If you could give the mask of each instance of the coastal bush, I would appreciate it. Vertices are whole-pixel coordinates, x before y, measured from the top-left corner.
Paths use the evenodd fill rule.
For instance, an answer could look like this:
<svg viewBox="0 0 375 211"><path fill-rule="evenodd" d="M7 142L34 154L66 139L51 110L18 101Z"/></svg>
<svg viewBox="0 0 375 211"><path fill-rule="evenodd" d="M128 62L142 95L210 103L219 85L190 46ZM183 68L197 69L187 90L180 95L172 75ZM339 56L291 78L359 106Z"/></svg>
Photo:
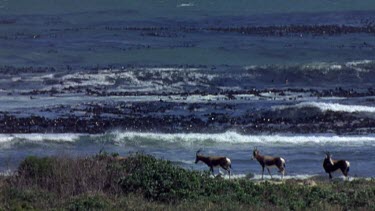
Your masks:
<svg viewBox="0 0 375 211"><path fill-rule="evenodd" d="M41 209L43 208L47 208L52 205L55 205L56 200L56 196L52 193L40 190L41 189L23 189L11 187L3 187L1 191L3 199L0 207L5 210L38 210L37 208Z"/></svg>
<svg viewBox="0 0 375 211"><path fill-rule="evenodd" d="M53 162L54 162L53 158L47 157L40 158L35 156L29 156L22 162L21 163L18 168L18 172L19 174L31 179L46 178L48 178L52 176L53 172Z"/></svg>
<svg viewBox="0 0 375 211"><path fill-rule="evenodd" d="M84 195L80 196L71 200L68 204L67 208L69 209L67 210L77 211L96 210L100 210L109 209L110 207L110 203L105 197L98 195L91 195L93 196L87 195Z"/></svg>
<svg viewBox="0 0 375 211"><path fill-rule="evenodd" d="M201 186L208 178L207 174L202 174L198 172L190 171L184 169L173 165L169 161L159 160L151 156L143 155L138 154L130 159L125 166L125 167L129 174L120 180L120 185L125 193L140 192L148 199L170 202L185 199L193 199L198 197L202 190Z"/></svg>
<svg viewBox="0 0 375 211"><path fill-rule="evenodd" d="M122 193L118 183L119 178L125 173L119 165L108 158L113 158L109 156L105 159L96 157L84 158L71 158L49 157L47 158L31 157L26 158L20 165L15 176L10 178L9 181L12 186L27 187L38 187L50 191L55 192L62 196L68 196L81 194L89 192L101 192Z"/></svg>

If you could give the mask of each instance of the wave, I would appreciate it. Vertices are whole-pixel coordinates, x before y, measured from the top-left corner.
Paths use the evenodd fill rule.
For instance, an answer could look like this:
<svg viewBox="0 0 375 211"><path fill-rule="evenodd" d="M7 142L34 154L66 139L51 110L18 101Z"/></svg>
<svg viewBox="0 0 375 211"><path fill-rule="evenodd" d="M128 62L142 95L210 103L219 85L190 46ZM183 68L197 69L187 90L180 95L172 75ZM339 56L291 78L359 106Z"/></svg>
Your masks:
<svg viewBox="0 0 375 211"><path fill-rule="evenodd" d="M124 132L126 133L117 132L115 138L117 142L125 142L133 140L146 143L151 142L178 143L195 144L206 143L212 143L249 144L323 144L329 144L336 143L340 144L347 143L356 143L375 142L375 136L348 136L326 135L255 135L244 135L234 132L228 132L216 134L187 133L172 134L150 133Z"/></svg>
<svg viewBox="0 0 375 211"><path fill-rule="evenodd" d="M18 90L21 92L28 90L33 91L51 90L63 93L76 92L82 92L85 88L94 89L100 94L107 95L113 95L135 93L159 94L166 93L191 93L198 90L203 93L217 93L223 90L241 90L246 91L251 87L280 87L297 86L306 87L332 88L343 87L344 89L351 88L357 88L366 91L367 88L372 87L375 75L375 61L371 60L360 60L343 63L330 63L320 62L296 65L264 65L242 66L197 66L187 67L171 66L149 67L136 66L120 68L111 68L95 70L73 70L75 71L59 70L52 75L48 70L29 70L6 68L0 68L0 72L4 72L4 80L0 88ZM12 72L18 72L14 77ZM31 92L35 94L39 92Z"/></svg>
<svg viewBox="0 0 375 211"><path fill-rule="evenodd" d="M375 64L375 60L363 59L365 60L355 60L342 63L332 62L314 62L298 65L260 65L256 65L244 66L245 69L249 70L258 68L273 67L285 68L286 67L300 67L301 70L309 70L307 69L314 70L322 70L326 69L331 70L339 70L343 68L344 67L359 67L365 65L370 65Z"/></svg>
<svg viewBox="0 0 375 211"><path fill-rule="evenodd" d="M326 112L326 111L341 112L354 113L358 112L375 113L375 107L371 106L353 105L347 105L336 103L313 102L312 102L303 102L298 104L289 106L275 106L274 109L278 109L297 108L304 108L308 107L319 108L321 111Z"/></svg>
<svg viewBox="0 0 375 211"><path fill-rule="evenodd" d="M0 176L6 177L15 175L16 173L16 172L10 169L6 169L8 170L0 171Z"/></svg>
<svg viewBox="0 0 375 211"><path fill-rule="evenodd" d="M182 3L178 5L176 6L178 7L191 7L195 6L194 3Z"/></svg>
<svg viewBox="0 0 375 211"><path fill-rule="evenodd" d="M176 134L158 133L124 132L113 132L111 133L98 135L80 134L0 134L0 142L4 148L5 147L13 144L26 143L75 143L77 142L90 144L101 143L108 143L116 145L126 145L135 147L140 146L199 146L214 146L219 144L230 145L254 145L258 146L265 145L328 145L354 145L375 144L375 136L351 136L323 135L319 134L315 135L286 135L282 134L274 135L244 135L234 132L229 132L213 134L189 133L180 133Z"/></svg>
<svg viewBox="0 0 375 211"><path fill-rule="evenodd" d="M56 142L74 142L79 140L85 135L81 134L77 134L66 133L62 134L0 134L0 143L13 142L21 141L36 142L49 142L47 141Z"/></svg>
<svg viewBox="0 0 375 211"><path fill-rule="evenodd" d="M318 175L310 174L298 174L294 175L286 175L285 174L284 179L309 179L317 176ZM260 180L262 179L262 175L260 174L254 174L252 175L246 175L245 177L250 179L253 180ZM279 175L273 175L273 179L281 179L281 176ZM271 177L270 176L265 174L264 177L266 180L271 179Z"/></svg>
<svg viewBox="0 0 375 211"><path fill-rule="evenodd" d="M285 180L295 179L298 180L306 180L323 181L327 180L327 176L326 175L314 174L294 174L290 175L286 175L282 178ZM253 173L247 174L238 174L234 173L233 175L232 173L230 179L242 179L244 178L255 181L262 181L262 175L260 174L251 174ZM351 176L348 178L343 177L345 176L339 175L341 176L336 176L335 180L340 180L344 181L348 180L350 181L366 179L364 180L370 180L373 178L369 177L365 177ZM275 174L272 176L272 180L271 180L271 176L269 176L265 171L264 177L265 181L270 181L268 180L274 181L277 182L277 181L281 182L281 175L279 174ZM225 173L222 171L220 175L222 177L225 179L229 179L229 175ZM218 173L216 169L215 174L215 176L219 176L218 175Z"/></svg>
<svg viewBox="0 0 375 211"><path fill-rule="evenodd" d="M358 60L356 61L347 62L346 65L347 66L356 66L366 64L374 63L374 61L372 60Z"/></svg>
<svg viewBox="0 0 375 211"><path fill-rule="evenodd" d="M311 180L309 179L316 181L324 181L328 180L326 175L314 174L294 174L292 175L285 175L284 178L286 180L292 179L303 180ZM262 175L260 174L247 174L249 175L241 174L236 175L236 174L232 177L235 178L249 178L247 179L258 181L262 179ZM344 176L340 175L341 176L336 176L335 180L340 180L344 181L349 180L349 181L360 180L364 179L367 180L371 180L374 178L368 177L348 176L350 177L346 178ZM280 174L276 174L272 176L272 178L277 180L281 180L281 178ZM266 180L270 180L271 178L270 176L265 173L264 178ZM229 177L225 175L224 178L229 179Z"/></svg>
<svg viewBox="0 0 375 211"><path fill-rule="evenodd" d="M232 89L241 89L255 84L264 85L271 83L273 85L285 85L285 80L276 80L279 79L293 79L293 84L299 84L305 86L330 86L335 87L348 85L352 86L360 83L363 85L373 84L375 62L371 60L359 60L343 63L334 63L320 62L297 65L259 65L243 67L232 66L206 67L188 67L184 68L178 67L135 67L123 69L108 69L90 72L78 72L66 75L62 77L63 84L54 84L55 88L79 87L94 86L107 86L114 90L156 92L176 92L189 90L199 88L207 91L221 89L225 87Z"/></svg>

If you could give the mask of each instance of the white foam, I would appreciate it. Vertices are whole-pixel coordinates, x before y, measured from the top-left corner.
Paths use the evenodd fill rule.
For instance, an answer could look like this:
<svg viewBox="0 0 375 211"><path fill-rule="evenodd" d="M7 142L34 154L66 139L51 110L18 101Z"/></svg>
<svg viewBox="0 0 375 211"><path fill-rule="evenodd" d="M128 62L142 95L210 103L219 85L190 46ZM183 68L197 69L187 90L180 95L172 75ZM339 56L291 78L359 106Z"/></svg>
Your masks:
<svg viewBox="0 0 375 211"><path fill-rule="evenodd" d="M205 83L212 80L217 76L214 74L206 74L198 72L198 69L194 68L142 68L138 69L107 69L91 72L77 72L65 75L60 79L65 83L61 84L56 84L51 87L58 88L65 88L79 86L110 86L117 85L116 90L119 91L158 91L162 90L177 91L186 86L190 86L195 87L199 85L204 86L209 86ZM166 80L172 83L167 86L165 84L165 80ZM177 77L182 71L183 77ZM121 85L116 83L121 80ZM47 77L54 77L53 75Z"/></svg>
<svg viewBox="0 0 375 211"><path fill-rule="evenodd" d="M159 133L126 132L125 132L112 132L114 133L97 135L66 133L68 134L0 134L0 143L3 143L22 140L21 141L41 142L45 141L54 142L73 142L78 141L85 137L91 140L100 140L109 138L118 143L125 143L129 142L142 144L147 143L161 143L165 144L170 143L176 143L188 145L211 143L242 144L272 145L276 144L293 145L320 144L320 145L329 144L336 144L340 145L344 144L349 145L360 145L368 143L375 143L375 136L348 136L326 135L287 135L283 134L271 135L244 135L234 132L228 132L211 134L191 133L179 133L175 134Z"/></svg>
<svg viewBox="0 0 375 211"><path fill-rule="evenodd" d="M358 112L362 112L375 113L375 107L373 106L352 105L345 105L337 103L333 103L313 102L303 102L298 104L290 106L276 106L272 108L276 109L295 108L314 107L318 108L322 111L326 111L343 112L351 113Z"/></svg>
<svg viewBox="0 0 375 211"><path fill-rule="evenodd" d="M22 80L22 78L20 77L13 77L11 78L12 82L17 82Z"/></svg>
<svg viewBox="0 0 375 211"><path fill-rule="evenodd" d="M313 63L304 65L303 64L302 69L309 70L314 70L314 69L330 71L340 70L344 67L351 68L359 72L363 72L363 71L367 72L370 70L366 69L359 68L360 65L366 64L370 64L374 62L374 60L358 60L356 61L347 62L341 65L341 64L334 63L320 62Z"/></svg>
<svg viewBox="0 0 375 211"><path fill-rule="evenodd" d="M126 132L122 133L116 131L115 140L119 142L125 142L129 140L142 142L143 140L174 143L187 144L201 144L207 142L237 144L242 144L246 143L253 144L299 144L303 145L308 144L351 144L355 145L367 143L375 143L375 136L348 136L326 135L285 135L281 134L277 135L244 135L234 132L230 132L211 134L189 133L168 134L158 133L148 133Z"/></svg>
<svg viewBox="0 0 375 211"><path fill-rule="evenodd" d="M0 143L11 142L13 141L22 140L34 142L52 141L59 142L73 142L79 140L80 138L83 134L73 134L69 133L63 134L41 134L35 133L33 134L0 134Z"/></svg>
<svg viewBox="0 0 375 211"><path fill-rule="evenodd" d="M238 179L247 178L251 180L260 180L262 179L262 175L260 174L231 174L230 180L231 179ZM318 175L306 174L299 174L295 175L286 175L284 176L284 180L291 179L299 179L303 180L304 179L308 179L316 176ZM273 173L272 179L274 179L281 180L281 176L282 175ZM264 176L264 180L271 180L271 176L267 173L265 172ZM229 179L229 175L226 173L222 172L222 173L220 176L224 178L225 179ZM215 176L219 175L216 171ZM213 175L212 177L214 177Z"/></svg>
<svg viewBox="0 0 375 211"><path fill-rule="evenodd" d="M246 178L247 175L243 174L231 174L230 179L237 179ZM220 175L221 177L223 177L225 179L229 179L229 175L225 172L226 173L222 172ZM219 176L219 175L220 174L215 173L215 176Z"/></svg>
<svg viewBox="0 0 375 211"><path fill-rule="evenodd" d="M62 79L64 82L64 87L75 86L97 86L101 85L105 86L114 85L114 81L109 81L109 76L104 70L103 73L99 74L94 74L84 73L78 72L73 74L69 74L62 77ZM80 81L78 83L77 79L78 80Z"/></svg>
<svg viewBox="0 0 375 211"><path fill-rule="evenodd" d="M369 70L368 68L364 69L360 68L360 65L375 63L375 60L356 60L358 61L353 61L340 64L339 63L329 62L317 62L309 63L299 66L303 71L312 71L319 70L323 72L324 73L328 73L332 71L339 71L346 67L347 68L351 68L359 72L368 72ZM251 65L242 67L246 70L254 70L258 68L263 69L269 68L271 66L263 65L258 65L260 66L254 65ZM279 68L283 69L293 67L293 68L296 66L279 66Z"/></svg>
<svg viewBox="0 0 375 211"><path fill-rule="evenodd" d="M327 73L329 71L335 71L340 70L342 69L342 65L337 64L333 63L320 62L316 62L316 63L307 64L302 66L302 69L305 70L321 70L325 73Z"/></svg>
<svg viewBox="0 0 375 211"><path fill-rule="evenodd" d="M190 165L194 164L194 160L179 160L176 162L179 162L183 164L187 164Z"/></svg>
<svg viewBox="0 0 375 211"><path fill-rule="evenodd" d="M325 175L313 174L296 174L294 175L286 175L282 178L285 180L291 179L295 179L302 180L311 179L316 180L313 178L318 178L327 179L328 181L328 176L324 174ZM262 180L262 175L260 174L232 174L230 179L236 179L247 178L251 180L257 181ZM347 181L345 180L352 181L364 179L367 180L371 180L374 178L368 177L357 177L349 176L347 179L344 175L334 176L334 180L338 180ZM278 173L272 173L272 180L280 180L281 182L281 175ZM265 171L264 176L264 181L271 180L271 176ZM221 175L224 179L229 179L229 177L226 173L225 175Z"/></svg>
<svg viewBox="0 0 375 211"><path fill-rule="evenodd" d="M194 3L182 3L178 5L176 6L178 7L190 7L194 6Z"/></svg>
<svg viewBox="0 0 375 211"><path fill-rule="evenodd" d="M355 66L363 64L368 64L374 62L371 60L357 60L359 61L354 61L348 62L347 61L346 66Z"/></svg>
<svg viewBox="0 0 375 211"><path fill-rule="evenodd" d="M0 171L0 176L12 176L16 174L16 172L11 170L12 169L8 169L4 171Z"/></svg>
<svg viewBox="0 0 375 211"><path fill-rule="evenodd" d="M347 67L352 68L358 72L368 72L372 69L365 68L361 68L361 66L360 65L373 63L375 61L369 60L361 60L357 61L348 62L344 65ZM359 77L359 75L356 76Z"/></svg>
<svg viewBox="0 0 375 211"><path fill-rule="evenodd" d="M296 175L284 175L283 179L308 179L316 176L318 175L304 174L298 174ZM260 180L262 179L262 175L260 174L254 174L253 177L249 178L252 180ZM273 174L272 178L274 179L281 179L281 174L271 173ZM269 180L270 178L271 180L271 176L265 170L264 179L265 179Z"/></svg>

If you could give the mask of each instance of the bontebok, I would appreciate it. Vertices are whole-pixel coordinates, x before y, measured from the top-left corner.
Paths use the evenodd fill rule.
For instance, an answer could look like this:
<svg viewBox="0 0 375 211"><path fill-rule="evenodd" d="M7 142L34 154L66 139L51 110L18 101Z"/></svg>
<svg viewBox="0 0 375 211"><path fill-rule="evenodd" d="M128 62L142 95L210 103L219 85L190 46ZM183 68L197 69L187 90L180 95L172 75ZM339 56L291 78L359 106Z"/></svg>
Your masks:
<svg viewBox="0 0 375 211"><path fill-rule="evenodd" d="M331 153L327 152L325 152L326 156L323 162L323 167L325 171L325 172L329 174L329 178L332 179L332 173L339 169L340 169L344 176L347 178L350 167L350 162L346 160L333 160L332 157Z"/></svg>
<svg viewBox="0 0 375 211"><path fill-rule="evenodd" d="M285 173L285 168L286 166L285 161L283 158L279 157L266 156L260 155L259 150L256 149L258 148L254 148L253 153L253 159L255 159L258 161L262 168L262 179L263 181L264 172L264 168L267 168L269 174L270 174L272 180L272 176L269 168L274 167L278 168L282 178L282 180Z"/></svg>
<svg viewBox="0 0 375 211"><path fill-rule="evenodd" d="M228 157L218 156L204 156L199 154L201 150L201 149L196 152L196 158L195 163L197 163L200 161L204 162L210 169L211 172L214 176L214 167L220 167L227 171L229 175L229 179L230 178L231 172L231 161ZM220 172L220 169L219 170Z"/></svg>

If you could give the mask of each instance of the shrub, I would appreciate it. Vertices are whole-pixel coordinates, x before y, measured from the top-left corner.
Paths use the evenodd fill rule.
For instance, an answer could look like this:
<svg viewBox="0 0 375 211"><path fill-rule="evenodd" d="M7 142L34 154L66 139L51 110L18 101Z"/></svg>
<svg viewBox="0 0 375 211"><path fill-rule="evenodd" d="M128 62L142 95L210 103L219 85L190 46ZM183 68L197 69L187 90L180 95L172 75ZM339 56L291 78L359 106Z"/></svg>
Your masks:
<svg viewBox="0 0 375 211"><path fill-rule="evenodd" d="M169 161L159 160L151 156L138 154L131 157L127 163L125 168L128 172L128 175L123 177L120 181L120 185L125 193L139 192L143 193L145 197L153 200L166 201L170 202L188 198L196 198L200 195L202 190L201 187L207 179L209 175L203 175L198 172L189 171L173 165Z"/></svg>
<svg viewBox="0 0 375 211"><path fill-rule="evenodd" d="M70 201L67 207L69 210L78 211L83 210L81 211L92 210L98 210L109 209L110 205L110 204L106 198L98 195L94 195L92 196L88 195L84 195L73 199L74 200Z"/></svg>
<svg viewBox="0 0 375 211"><path fill-rule="evenodd" d="M35 210L42 209L49 205L54 204L55 200L55 196L53 194L43 191L35 189L18 189L10 187L3 187L2 193L3 193L6 200L2 203L1 202L2 205L4 210Z"/></svg>
<svg viewBox="0 0 375 211"><path fill-rule="evenodd" d="M29 156L22 162L21 163L18 168L18 172L19 174L31 179L44 178L52 176L53 172L53 164L54 160L53 159L48 157L40 158L39 158L35 156Z"/></svg>
<svg viewBox="0 0 375 211"><path fill-rule="evenodd" d="M38 187L52 192L56 192L62 196L67 196L76 195L89 192L103 192L120 193L122 192L118 184L119 179L125 174L119 162L113 159L99 159L98 157L88 158L79 158L75 159L71 158L49 157L50 158L28 157L19 165L18 174L14 177L10 178L9 182L12 186L16 186L26 188Z"/></svg>

